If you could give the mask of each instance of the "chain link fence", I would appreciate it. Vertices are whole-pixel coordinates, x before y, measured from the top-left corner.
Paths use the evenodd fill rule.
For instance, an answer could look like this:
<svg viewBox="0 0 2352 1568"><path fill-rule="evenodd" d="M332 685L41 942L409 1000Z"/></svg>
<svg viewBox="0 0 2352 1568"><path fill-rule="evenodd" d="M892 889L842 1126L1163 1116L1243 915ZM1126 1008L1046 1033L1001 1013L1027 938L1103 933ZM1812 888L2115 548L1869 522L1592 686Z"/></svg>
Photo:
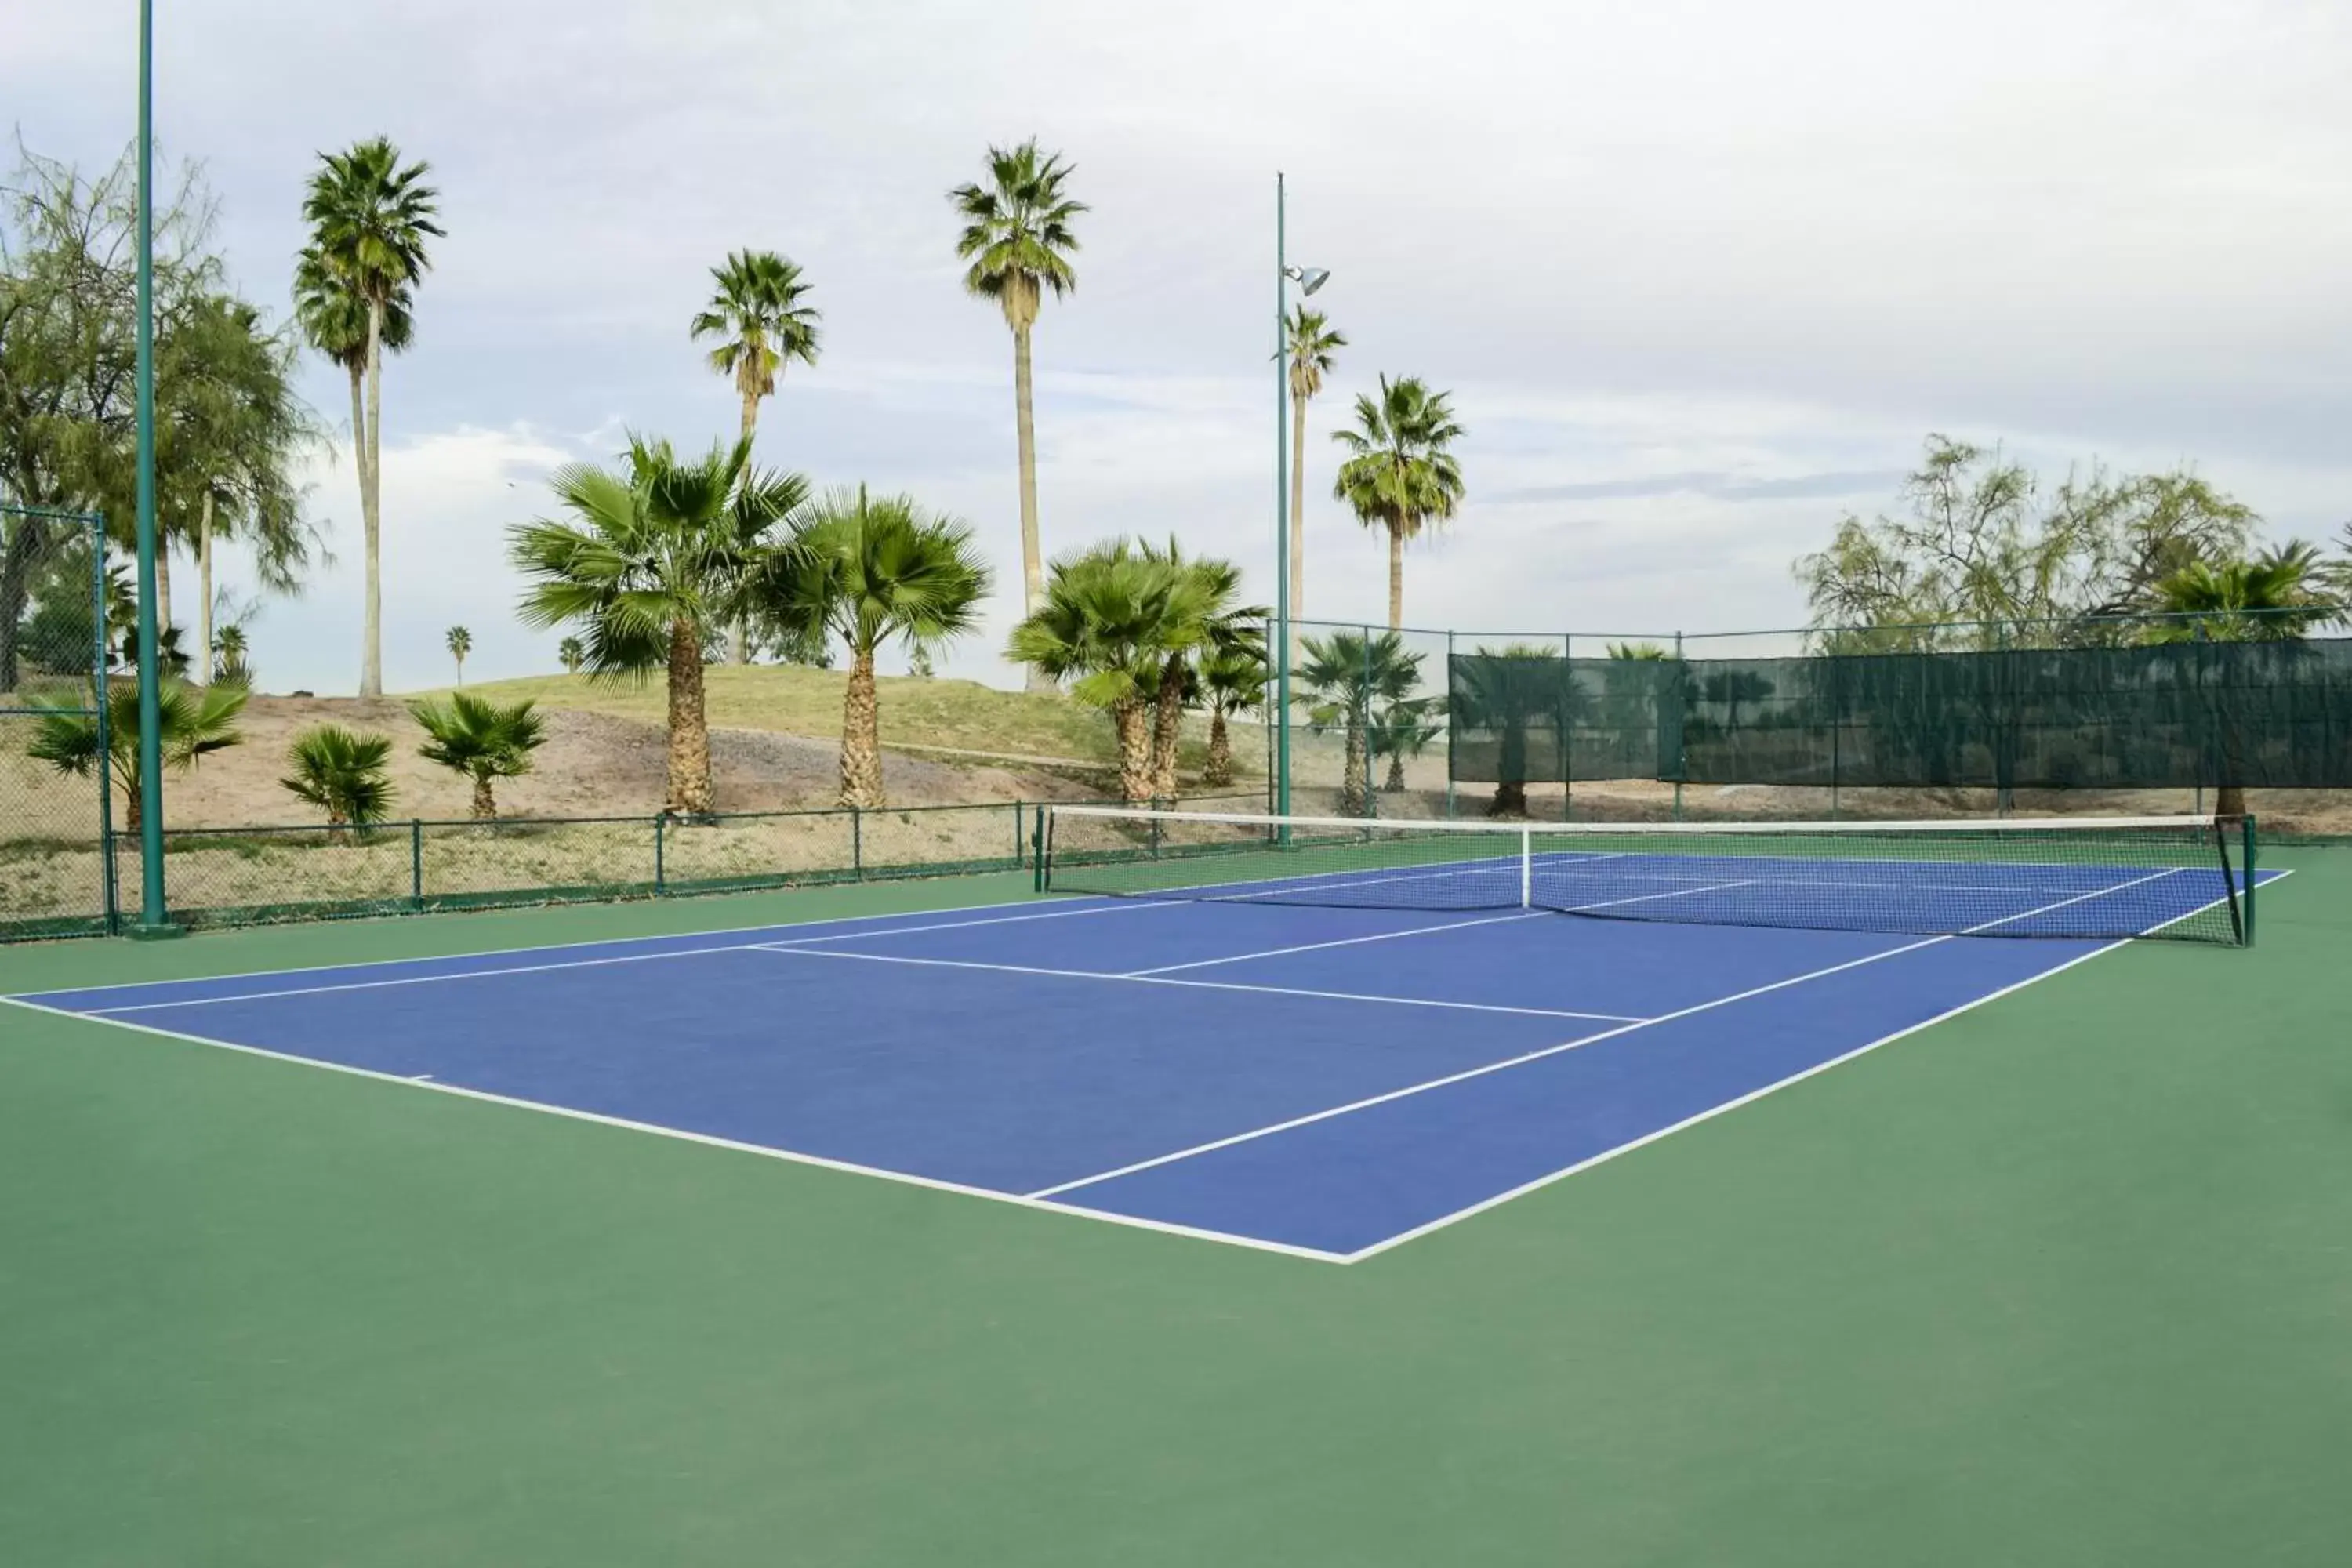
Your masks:
<svg viewBox="0 0 2352 1568"><path fill-rule="evenodd" d="M116 908L110 874L111 779L127 777L132 758L112 724L105 670L105 544L100 520L89 515L0 504L0 935L43 936L102 933L114 930Z"/></svg>

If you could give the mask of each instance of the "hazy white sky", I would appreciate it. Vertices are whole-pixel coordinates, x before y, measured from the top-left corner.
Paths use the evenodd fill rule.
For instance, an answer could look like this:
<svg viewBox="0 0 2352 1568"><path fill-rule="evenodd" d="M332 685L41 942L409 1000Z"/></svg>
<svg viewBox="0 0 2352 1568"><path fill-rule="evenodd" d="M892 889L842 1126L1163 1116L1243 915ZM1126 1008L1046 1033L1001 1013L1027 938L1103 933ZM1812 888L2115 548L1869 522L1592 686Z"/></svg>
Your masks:
<svg viewBox="0 0 2352 1568"><path fill-rule="evenodd" d="M735 398L685 336L714 262L734 246L780 249L805 267L825 320L823 363L792 370L761 416L762 461L912 492L975 523L1011 594L947 668L992 680L1018 585L1009 339L993 307L961 295L945 189L977 174L985 144L1035 134L1073 159L1087 215L1076 294L1048 306L1038 333L1042 521L1049 552L1121 531L1171 532L1245 564L1254 595L1272 596L1272 176L1290 174L1292 258L1334 270L1321 303L1353 342L1310 426L1309 613L1381 619L1383 552L1328 496L1331 428L1378 372L1419 374L1455 394L1470 499L1456 526L1408 559L1409 624L1660 632L1797 624L1803 610L1788 566L1845 511L1881 509L1931 428L2000 442L2052 470L2095 458L2130 469L2191 461L2289 534L2325 535L2352 513L2352 8L2336 0L1820 0L1335 5L1087 3L354 0L336 5L159 0L158 126L171 153L203 158L225 205L223 237L242 289L282 310L302 185L319 151L381 132L433 164L448 234L419 296L417 347L386 373L386 681L408 689L446 679L442 628L468 624L478 677L551 668L554 637L517 627L502 530L544 509L548 468L614 451L629 427L698 447L735 427ZM134 105L133 7L0 0L0 110L36 150L101 164L129 135ZM255 627L265 685L348 691L357 679L357 497L347 458L318 484L343 565ZM313 363L306 389L331 419L348 405L339 374Z"/></svg>

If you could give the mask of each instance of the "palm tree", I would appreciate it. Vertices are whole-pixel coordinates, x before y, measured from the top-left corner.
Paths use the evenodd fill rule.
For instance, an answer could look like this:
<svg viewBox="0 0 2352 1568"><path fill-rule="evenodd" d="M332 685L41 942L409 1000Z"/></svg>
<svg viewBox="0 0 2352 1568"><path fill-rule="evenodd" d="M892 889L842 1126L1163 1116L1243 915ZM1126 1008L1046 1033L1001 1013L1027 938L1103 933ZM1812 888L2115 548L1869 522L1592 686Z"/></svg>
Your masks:
<svg viewBox="0 0 2352 1568"><path fill-rule="evenodd" d="M462 687L464 661L470 651L472 641L469 629L462 626L451 626L445 635L446 645L456 664L457 686Z"/></svg>
<svg viewBox="0 0 2352 1568"><path fill-rule="evenodd" d="M1290 614L1294 619L1304 618L1304 478L1307 405L1323 388L1326 376L1336 365L1336 350L1349 345L1346 336L1331 327L1326 315L1299 304L1286 326L1286 348L1288 357L1288 383L1293 412L1289 550Z"/></svg>
<svg viewBox="0 0 2352 1568"><path fill-rule="evenodd" d="M556 470L551 483L571 521L539 520L509 530L509 558L534 584L521 599L520 618L538 629L579 622L584 630L584 663L593 679L643 678L656 668L667 668L668 737L667 810L683 815L702 816L711 811L712 785L703 681L704 645L740 612L744 581L773 545L772 532L809 493L803 477L752 469L749 441L716 447L702 459L682 463L667 443L634 438L620 472L574 463Z"/></svg>
<svg viewBox="0 0 2352 1568"><path fill-rule="evenodd" d="M997 301L1013 333L1024 615L1039 610L1045 589L1036 499L1031 336L1045 290L1063 298L1076 286L1071 257L1080 248L1071 221L1089 208L1065 194L1065 183L1074 171L1057 153L1043 153L1034 137L1015 147L988 149L988 184L965 184L948 194L964 226L956 244L956 255L970 263L964 280L968 293ZM1031 689L1041 689L1043 666L1032 665Z"/></svg>
<svg viewBox="0 0 2352 1568"><path fill-rule="evenodd" d="M1029 665L1051 683L1071 679L1073 698L1109 713L1117 738L1120 794L1128 803L1146 803L1155 791L1149 701L1164 668L1166 636L1180 585L1174 574L1119 539L1054 563L1041 603L1012 631L1006 657Z"/></svg>
<svg viewBox="0 0 2352 1568"><path fill-rule="evenodd" d="M102 765L126 800L125 831L136 834L142 825L139 727L118 721L110 727L102 759L95 700L89 699L36 699L30 704L36 715L36 733L26 748L27 755L73 777L89 777ZM202 756L241 743L236 721L248 698L241 685L224 683L198 688L173 676L159 681L158 699L162 763L169 772L184 773ZM136 712L139 700L135 679L110 679L108 702L117 715Z"/></svg>
<svg viewBox="0 0 2352 1568"><path fill-rule="evenodd" d="M355 401L354 445L364 451L359 465L365 560L365 590L361 697L377 697L382 691L380 552L382 356L392 342L391 321L409 311L415 286L429 266L427 241L445 233L436 223L437 192L424 183L429 166L421 161L404 164L394 143L381 136L358 142L341 153L321 153L301 211L311 236L297 269L298 318L320 351L349 365L353 355L351 314L363 310L366 328L354 389L364 382L365 397Z"/></svg>
<svg viewBox="0 0 2352 1568"><path fill-rule="evenodd" d="M1459 684L1453 719L1463 730L1492 732L1496 742L1495 792L1489 816L1526 816L1528 809L1526 788L1532 771L1528 752L1529 732L1549 720L1556 733L1571 721L1576 697L1568 665L1557 647L1512 643L1498 648L1480 647L1458 666Z"/></svg>
<svg viewBox="0 0 2352 1568"><path fill-rule="evenodd" d="M2158 624L2148 635L2156 642L2251 642L2281 645L2275 651L2284 658L2301 650L2289 647L2336 617L2339 613L2325 588L2319 548L2305 541L2292 540L2252 559L2220 563L2194 562L2156 584L2157 610L2173 618ZM2220 714L2221 777L2217 781L2216 812L2227 817L2244 815L2242 739L2235 717L2225 705Z"/></svg>
<svg viewBox="0 0 2352 1568"><path fill-rule="evenodd" d="M1355 405L1356 427L1333 433L1350 453L1335 481L1334 497L1349 503L1361 523L1386 531L1390 558L1389 624L1392 630L1402 626L1402 547L1432 523L1454 517L1465 492L1464 479L1449 447L1466 433L1454 419L1446 393L1431 393L1418 378L1381 376L1378 397L1360 394Z"/></svg>
<svg viewBox="0 0 2352 1568"><path fill-rule="evenodd" d="M248 636L242 623L231 622L220 626L216 636L216 663L213 679L250 688L253 680L253 671L249 657Z"/></svg>
<svg viewBox="0 0 2352 1568"><path fill-rule="evenodd" d="M575 636L567 636L559 642L558 656L566 674L577 674L585 660L585 653L581 639Z"/></svg>
<svg viewBox="0 0 2352 1568"><path fill-rule="evenodd" d="M905 495L870 499L862 488L835 490L794 515L789 538L749 581L744 599L762 618L803 636L839 636L851 658L844 706L839 800L844 806L873 808L885 805L875 663L878 647L895 639L921 649L974 630L992 578L967 523L929 512Z"/></svg>
<svg viewBox="0 0 2352 1568"><path fill-rule="evenodd" d="M357 732L338 724L320 724L298 734L289 747L286 764L291 772L279 781L282 786L299 798L326 811L330 828L372 826L387 817L394 795L386 769L393 741L385 735Z"/></svg>
<svg viewBox="0 0 2352 1568"><path fill-rule="evenodd" d="M732 379L741 401L740 436L748 442L755 437L760 402L774 392L777 378L793 360L814 367L819 355L821 310L800 302L809 288L795 263L774 252L741 250L730 253L723 265L710 269L717 287L711 300L689 323L693 339L718 338L708 357L713 370ZM749 626L739 621L733 631L733 662L740 666L751 662Z"/></svg>
<svg viewBox="0 0 2352 1568"><path fill-rule="evenodd" d="M1370 815L1370 801L1369 739L1374 710L1410 701L1419 681L1423 655L1406 652L1401 634L1391 630L1370 637L1360 632L1336 631L1326 637L1304 638L1305 662L1297 675L1312 700L1308 714L1309 724L1319 731L1339 727L1344 734L1344 768L1340 808L1344 816Z"/></svg>
<svg viewBox="0 0 2352 1568"><path fill-rule="evenodd" d="M1253 629L1246 638L1210 652L1200 665L1196 700L1206 705L1212 716L1203 784L1220 788L1232 783L1235 773L1228 725L1228 716L1262 710L1266 700L1266 668L1263 635Z"/></svg>
<svg viewBox="0 0 2352 1568"><path fill-rule="evenodd" d="M1367 732L1367 751L1371 762L1386 756L1390 764L1381 790L1384 793L1402 793L1406 786L1403 764L1407 758L1420 756L1444 729L1436 720L1445 711L1447 699L1440 693L1387 702L1373 713Z"/></svg>
<svg viewBox="0 0 2352 1568"><path fill-rule="evenodd" d="M495 820L498 814L492 785L494 779L518 777L533 771L535 752L544 742L544 722L529 699L508 706L461 691L453 693L446 705L422 700L410 704L410 714L430 737L418 749L419 756L468 776L474 784L470 816L477 820Z"/></svg>
<svg viewBox="0 0 2352 1568"><path fill-rule="evenodd" d="M1264 607L1236 605L1241 573L1232 563L1213 559L1185 560L1179 542L1172 535L1164 552L1143 541L1138 545L1142 557L1167 569L1174 586L1160 635L1160 666L1156 677L1146 682L1152 709L1151 736L1154 797L1172 800L1177 795L1177 765L1182 710L1198 697L1196 660L1214 649L1255 637L1268 613Z"/></svg>

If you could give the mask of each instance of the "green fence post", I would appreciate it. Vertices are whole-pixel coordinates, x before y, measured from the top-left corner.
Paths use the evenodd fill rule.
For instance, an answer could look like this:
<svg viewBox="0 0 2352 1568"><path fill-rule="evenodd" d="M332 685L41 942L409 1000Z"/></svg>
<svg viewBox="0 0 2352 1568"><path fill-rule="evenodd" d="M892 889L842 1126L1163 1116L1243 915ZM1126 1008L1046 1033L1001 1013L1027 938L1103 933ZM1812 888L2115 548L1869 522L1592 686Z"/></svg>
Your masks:
<svg viewBox="0 0 2352 1568"><path fill-rule="evenodd" d="M1448 742L1445 816L1451 820L1457 816L1455 734L1457 717L1454 697L1454 674L1455 664L1455 632L1450 628L1446 632L1446 733Z"/></svg>
<svg viewBox="0 0 2352 1568"><path fill-rule="evenodd" d="M423 888L422 819L411 819L411 900L414 908L421 911L424 905Z"/></svg>
<svg viewBox="0 0 2352 1568"><path fill-rule="evenodd" d="M1572 713L1574 701L1572 634L1563 634L1563 663L1558 721L1559 757L1563 786L1563 823L1573 821L1572 800L1573 753L1572 749Z"/></svg>
<svg viewBox="0 0 2352 1568"><path fill-rule="evenodd" d="M1682 733L1683 728L1682 716L1678 716L1675 728L1676 744L1673 802L1673 820L1678 823L1684 819L1684 778L1687 771L1685 748ZM1678 704L1685 703L1685 689L1687 684L1687 672L1684 663L1684 635L1679 629L1675 635L1675 656L1676 675L1675 697Z"/></svg>
<svg viewBox="0 0 2352 1568"><path fill-rule="evenodd" d="M656 897L662 897L666 890L665 841L667 811L657 814L654 820L655 831L654 879L653 889Z"/></svg>
<svg viewBox="0 0 2352 1568"><path fill-rule="evenodd" d="M1050 807L1041 804L1033 832L1033 890L1040 895L1046 890L1048 849L1047 839Z"/></svg>
<svg viewBox="0 0 2352 1568"><path fill-rule="evenodd" d="M853 875L855 879L862 880L864 877L862 852L862 810L854 805L849 808L852 820L853 858Z"/></svg>
<svg viewBox="0 0 2352 1568"><path fill-rule="evenodd" d="M2242 818L2242 872L2244 883L2242 901L2243 914L2242 942L2251 949L2255 940L2255 912L2257 891L2257 829L2255 816L2250 813Z"/></svg>
<svg viewBox="0 0 2352 1568"><path fill-rule="evenodd" d="M112 774L110 765L110 686L105 632L106 538L102 513L90 519L92 566L93 679L100 764L95 768L100 810L100 872L104 881L102 906L105 933L111 937L121 932L117 855L111 813Z"/></svg>
<svg viewBox="0 0 2352 1568"><path fill-rule="evenodd" d="M1024 863L1024 803L1017 800L1013 805L1014 823L1015 869L1021 868Z"/></svg>

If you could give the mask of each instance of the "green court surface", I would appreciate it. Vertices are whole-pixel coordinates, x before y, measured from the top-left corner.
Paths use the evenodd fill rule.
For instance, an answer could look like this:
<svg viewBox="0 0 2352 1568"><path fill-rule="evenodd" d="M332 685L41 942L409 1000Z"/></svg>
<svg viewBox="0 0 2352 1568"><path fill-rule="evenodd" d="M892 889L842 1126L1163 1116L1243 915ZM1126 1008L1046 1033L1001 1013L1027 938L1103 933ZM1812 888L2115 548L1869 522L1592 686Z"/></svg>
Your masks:
<svg viewBox="0 0 2352 1568"><path fill-rule="evenodd" d="M2278 849L2253 950L2137 943L1497 1209L1347 1268L1075 1219L0 1006L0 1563L68 1565L1122 1564L2340 1564L2352 1542L2352 848ZM149 946L95 942L0 950L0 993L486 950L1018 898L1018 879L986 878L747 898L277 929Z"/></svg>

